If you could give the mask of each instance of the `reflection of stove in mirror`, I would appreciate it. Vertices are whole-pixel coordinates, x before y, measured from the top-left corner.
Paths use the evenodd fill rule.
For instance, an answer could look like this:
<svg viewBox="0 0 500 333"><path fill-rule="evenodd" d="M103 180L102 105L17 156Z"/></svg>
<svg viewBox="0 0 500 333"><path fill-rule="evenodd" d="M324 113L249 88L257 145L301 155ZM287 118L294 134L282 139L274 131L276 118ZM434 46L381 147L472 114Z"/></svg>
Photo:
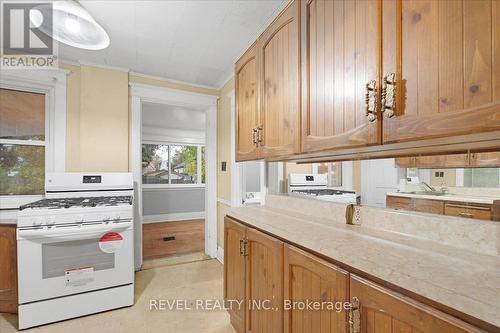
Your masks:
<svg viewBox="0 0 500 333"><path fill-rule="evenodd" d="M295 196L302 197L312 198L325 201L345 203L359 204L359 198L354 191L348 191L330 188L328 188L327 174L290 174L288 180L288 193Z"/></svg>

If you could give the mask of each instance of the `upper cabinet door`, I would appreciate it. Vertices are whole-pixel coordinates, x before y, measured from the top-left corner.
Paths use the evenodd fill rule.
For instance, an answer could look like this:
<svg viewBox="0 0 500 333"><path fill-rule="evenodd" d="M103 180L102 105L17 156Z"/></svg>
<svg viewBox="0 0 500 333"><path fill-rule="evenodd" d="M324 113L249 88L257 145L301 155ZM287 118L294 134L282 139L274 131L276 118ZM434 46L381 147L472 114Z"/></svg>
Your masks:
<svg viewBox="0 0 500 333"><path fill-rule="evenodd" d="M259 150L256 142L257 138L256 130L259 123L259 105L258 82L258 78L257 49L255 44L246 51L246 53L236 62L235 69L235 85L236 107L236 157L237 161L250 160L258 159L259 155L258 152Z"/></svg>
<svg viewBox="0 0 500 333"><path fill-rule="evenodd" d="M375 107L380 104L377 94L372 96L376 102L369 107L375 112L368 118L366 103L367 84L372 80L376 81L375 89L379 89L379 50L380 2L371 0L303 0L302 5L302 30L302 75L303 79L302 96L302 125L303 151L307 152L373 145L380 143L381 124Z"/></svg>
<svg viewBox="0 0 500 333"><path fill-rule="evenodd" d="M500 130L500 2L487 0L449 0L445 1L425 0L417 1L383 0L383 76L396 73L396 93L394 115L390 118L391 110L385 110L383 142L388 143L401 142L440 137L448 137L496 130Z"/></svg>
<svg viewBox="0 0 500 333"><path fill-rule="evenodd" d="M300 151L300 107L299 103L300 85L299 60L300 51L299 32L299 1L295 0L289 5L266 30L259 39L260 72L262 77L261 124L262 129L260 133L261 147L261 153L264 158L292 155Z"/></svg>

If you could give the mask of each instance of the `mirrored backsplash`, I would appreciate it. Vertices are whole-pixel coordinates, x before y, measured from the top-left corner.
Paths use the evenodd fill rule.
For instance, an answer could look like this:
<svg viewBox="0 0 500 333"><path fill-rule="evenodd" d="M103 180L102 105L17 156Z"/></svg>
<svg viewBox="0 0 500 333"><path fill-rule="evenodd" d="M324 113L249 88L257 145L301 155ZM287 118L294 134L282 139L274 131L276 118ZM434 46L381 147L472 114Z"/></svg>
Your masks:
<svg viewBox="0 0 500 333"><path fill-rule="evenodd" d="M400 163L400 159L384 159L340 162L300 164L288 162L268 162L267 167L267 182L268 192L272 194L288 194L328 201L359 204L365 206L412 211L494 221L500 221L500 168L494 167L470 168L443 168L443 164L435 168L426 167L424 168L410 167L405 163Z"/></svg>

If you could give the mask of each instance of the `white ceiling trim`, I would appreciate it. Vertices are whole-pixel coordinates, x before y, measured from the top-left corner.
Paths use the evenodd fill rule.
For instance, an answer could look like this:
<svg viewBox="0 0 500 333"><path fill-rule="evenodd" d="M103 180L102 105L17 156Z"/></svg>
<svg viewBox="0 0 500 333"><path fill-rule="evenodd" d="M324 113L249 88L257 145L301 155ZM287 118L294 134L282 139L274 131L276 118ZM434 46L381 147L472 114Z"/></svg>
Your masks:
<svg viewBox="0 0 500 333"><path fill-rule="evenodd" d="M140 72L130 71L129 74L135 76L151 79L166 82L180 84L186 85L188 86L202 88L216 90L220 90L216 86L212 86L199 84L192 83L184 81L167 78L159 76L150 75L141 73Z"/></svg>
<svg viewBox="0 0 500 333"><path fill-rule="evenodd" d="M206 94L190 92L176 89L155 86L130 82L129 85L131 89L131 97L138 96L142 102L164 103L165 104L180 106L190 106L194 105L201 106L206 106L208 107L217 105L218 96Z"/></svg>

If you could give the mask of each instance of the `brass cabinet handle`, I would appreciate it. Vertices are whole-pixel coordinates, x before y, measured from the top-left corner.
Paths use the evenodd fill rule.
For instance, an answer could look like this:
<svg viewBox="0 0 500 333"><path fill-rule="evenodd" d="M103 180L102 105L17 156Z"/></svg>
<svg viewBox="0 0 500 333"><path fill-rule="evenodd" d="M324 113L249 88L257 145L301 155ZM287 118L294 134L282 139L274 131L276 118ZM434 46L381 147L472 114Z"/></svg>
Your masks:
<svg viewBox="0 0 500 333"><path fill-rule="evenodd" d="M473 214L472 213L460 212L458 215L462 217L472 218L473 216Z"/></svg>
<svg viewBox="0 0 500 333"><path fill-rule="evenodd" d="M257 127L257 144L258 144L262 145L263 139L263 126L261 125Z"/></svg>
<svg viewBox="0 0 500 333"><path fill-rule="evenodd" d="M353 297L351 303L350 302L349 319L348 323L349 327L349 333L360 333L361 329L361 325L360 306L360 302L358 298L357 297Z"/></svg>
<svg viewBox="0 0 500 333"><path fill-rule="evenodd" d="M257 140L257 132L258 132L257 128L253 128L255 129L252 129L252 140L254 145L257 145L258 141Z"/></svg>
<svg viewBox="0 0 500 333"><path fill-rule="evenodd" d="M387 118L391 118L395 115L396 101L396 73L391 73L384 77L383 81L381 94L382 112Z"/></svg>
<svg viewBox="0 0 500 333"><path fill-rule="evenodd" d="M244 239L240 239L239 244L239 254L242 255L244 254Z"/></svg>
<svg viewBox="0 0 500 333"><path fill-rule="evenodd" d="M376 120L377 100L377 84L375 80L371 80L366 84L365 97L366 116L367 116L369 122L372 122Z"/></svg>

